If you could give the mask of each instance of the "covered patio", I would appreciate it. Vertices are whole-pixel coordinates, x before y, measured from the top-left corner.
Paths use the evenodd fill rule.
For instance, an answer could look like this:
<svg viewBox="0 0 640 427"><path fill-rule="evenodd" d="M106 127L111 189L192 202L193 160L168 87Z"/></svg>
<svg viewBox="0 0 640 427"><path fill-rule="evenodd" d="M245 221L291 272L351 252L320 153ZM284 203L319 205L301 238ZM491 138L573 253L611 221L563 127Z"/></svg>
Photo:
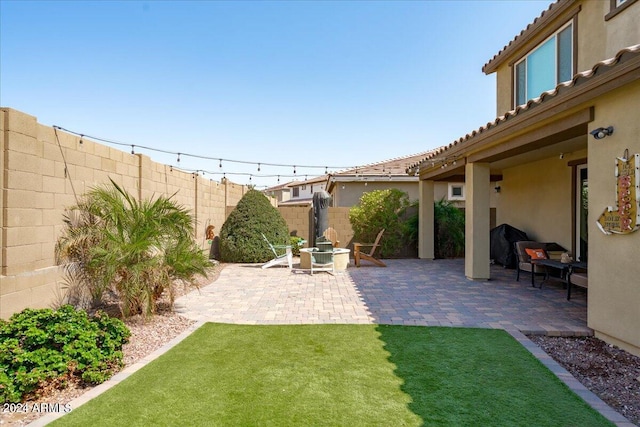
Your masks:
<svg viewBox="0 0 640 427"><path fill-rule="evenodd" d="M515 271L492 265L492 280L483 282L471 281L464 276L464 259L437 260L399 259L386 261L388 268L369 266L358 268L351 267L341 274L316 274L312 276L305 270L282 268L260 269L259 265L233 264L225 267L216 281L198 291L194 291L176 300L176 309L180 314L196 320L244 324L284 324L359 323L496 328L528 334L563 335L593 335L586 323L587 309L585 293L578 289L570 301L566 301L566 292L559 283L549 282L541 288L533 288L528 280L515 281Z"/></svg>

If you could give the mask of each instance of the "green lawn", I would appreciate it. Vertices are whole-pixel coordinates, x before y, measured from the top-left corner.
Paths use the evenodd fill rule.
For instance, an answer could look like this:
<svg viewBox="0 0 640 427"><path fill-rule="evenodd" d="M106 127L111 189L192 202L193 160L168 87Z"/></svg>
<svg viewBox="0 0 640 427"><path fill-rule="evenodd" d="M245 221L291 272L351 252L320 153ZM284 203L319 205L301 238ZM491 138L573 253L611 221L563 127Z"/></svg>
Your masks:
<svg viewBox="0 0 640 427"><path fill-rule="evenodd" d="M375 426L432 425L455 426L589 426L612 425L574 394L506 332L495 330L368 325L249 326L217 324L206 324L174 348L118 385L57 421L54 426L174 426L255 425L286 426Z"/></svg>

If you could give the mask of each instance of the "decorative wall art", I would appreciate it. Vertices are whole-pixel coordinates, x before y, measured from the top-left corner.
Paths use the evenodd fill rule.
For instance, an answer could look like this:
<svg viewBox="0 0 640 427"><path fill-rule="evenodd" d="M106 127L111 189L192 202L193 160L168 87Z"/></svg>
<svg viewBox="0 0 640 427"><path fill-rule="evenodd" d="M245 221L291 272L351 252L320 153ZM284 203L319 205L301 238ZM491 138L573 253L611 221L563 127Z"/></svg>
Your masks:
<svg viewBox="0 0 640 427"><path fill-rule="evenodd" d="M625 150L624 158L616 158L616 165L615 169L616 183L617 207L607 207L597 221L598 227L606 234L627 234L636 231L640 226L640 211L639 207L640 193L640 154L635 154L629 157L628 150Z"/></svg>

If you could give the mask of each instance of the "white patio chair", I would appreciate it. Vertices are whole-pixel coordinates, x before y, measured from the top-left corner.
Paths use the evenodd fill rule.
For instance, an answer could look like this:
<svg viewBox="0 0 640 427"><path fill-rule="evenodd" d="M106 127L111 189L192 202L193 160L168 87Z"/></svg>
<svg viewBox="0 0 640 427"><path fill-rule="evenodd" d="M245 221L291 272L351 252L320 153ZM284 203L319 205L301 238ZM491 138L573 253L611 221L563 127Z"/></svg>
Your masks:
<svg viewBox="0 0 640 427"><path fill-rule="evenodd" d="M264 269L271 267L271 266L287 264L291 270L293 262L292 245L274 245L270 243L264 234L261 235L267 243L274 254L275 258L262 265L261 268ZM278 253L278 251L282 252L284 249L284 253Z"/></svg>

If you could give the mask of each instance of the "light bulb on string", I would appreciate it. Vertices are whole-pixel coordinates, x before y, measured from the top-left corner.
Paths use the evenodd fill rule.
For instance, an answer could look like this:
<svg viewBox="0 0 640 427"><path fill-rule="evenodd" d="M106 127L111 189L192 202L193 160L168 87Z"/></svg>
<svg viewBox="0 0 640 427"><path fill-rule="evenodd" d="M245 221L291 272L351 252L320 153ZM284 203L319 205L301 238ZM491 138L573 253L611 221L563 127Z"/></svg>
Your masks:
<svg viewBox="0 0 640 427"><path fill-rule="evenodd" d="M80 136L79 144L82 145L83 143L83 139L84 135L82 133Z"/></svg>
<svg viewBox="0 0 640 427"><path fill-rule="evenodd" d="M131 145L131 154L134 155L135 153L134 149L134 145Z"/></svg>
<svg viewBox="0 0 640 427"><path fill-rule="evenodd" d="M295 176L296 172L296 167L294 164L293 169L293 173Z"/></svg>
<svg viewBox="0 0 640 427"><path fill-rule="evenodd" d="M280 175L278 175L277 177L277 181L279 184L280 180Z"/></svg>
<svg viewBox="0 0 640 427"><path fill-rule="evenodd" d="M177 153L177 162L180 163L180 154L182 153Z"/></svg>
<svg viewBox="0 0 640 427"><path fill-rule="evenodd" d="M259 162L258 164L257 171L260 172L261 168L261 166Z"/></svg>
<svg viewBox="0 0 640 427"><path fill-rule="evenodd" d="M222 159L219 159L219 168L222 168Z"/></svg>

